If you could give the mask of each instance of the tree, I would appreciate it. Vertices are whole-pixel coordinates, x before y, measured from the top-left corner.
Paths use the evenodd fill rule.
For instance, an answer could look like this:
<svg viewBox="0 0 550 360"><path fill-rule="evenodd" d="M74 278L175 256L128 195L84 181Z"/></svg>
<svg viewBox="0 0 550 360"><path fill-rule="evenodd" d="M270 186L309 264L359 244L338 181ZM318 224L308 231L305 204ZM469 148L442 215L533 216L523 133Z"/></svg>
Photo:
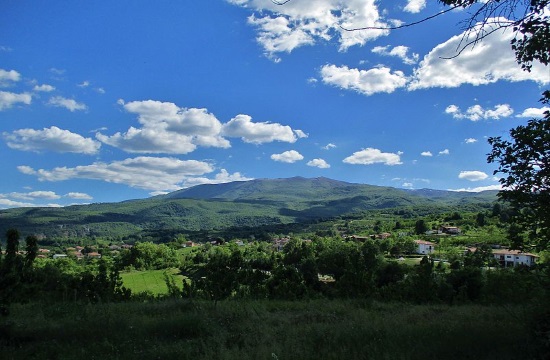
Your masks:
<svg viewBox="0 0 550 360"><path fill-rule="evenodd" d="M420 219L421 220L416 221L415 226L415 234L420 235L425 234L428 229L428 228L424 220Z"/></svg>
<svg viewBox="0 0 550 360"><path fill-rule="evenodd" d="M440 0L443 4L453 7L470 8L474 10L469 19L465 21L468 31L466 35L467 40L470 32L474 32L474 39L465 44L462 49L469 45L480 41L492 33L504 28L512 28L516 36L511 42L512 48L515 52L517 61L524 70L530 71L533 61L537 60L544 65L548 65L550 61L550 19L544 11L550 5L550 0L532 0L528 1L506 0Z"/></svg>
<svg viewBox="0 0 550 360"><path fill-rule="evenodd" d="M531 247L540 250L548 249L550 244L550 214L548 207L550 200L550 111L546 111L542 119L530 119L526 125L522 125L510 130L510 140L494 137L489 138L489 142L492 146L492 150L488 155L488 163L498 163L498 168L493 174L504 174L500 181L504 189L498 193L499 198L508 202L513 210L512 221L521 227L527 234L527 240L517 235L513 244L518 249ZM550 103L550 91L546 91L542 102L546 104Z"/></svg>
<svg viewBox="0 0 550 360"><path fill-rule="evenodd" d="M30 235L25 238L26 244L25 266L25 268L29 268L33 266L32 265L37 256L38 252L38 241L37 237L33 235Z"/></svg>

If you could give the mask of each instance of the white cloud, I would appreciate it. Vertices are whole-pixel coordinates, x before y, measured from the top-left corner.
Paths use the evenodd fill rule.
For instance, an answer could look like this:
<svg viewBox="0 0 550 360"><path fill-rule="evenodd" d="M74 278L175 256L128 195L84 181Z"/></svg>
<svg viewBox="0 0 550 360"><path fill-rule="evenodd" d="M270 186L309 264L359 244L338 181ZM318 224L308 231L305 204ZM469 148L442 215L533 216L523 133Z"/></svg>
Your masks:
<svg viewBox="0 0 550 360"><path fill-rule="evenodd" d="M80 87L85 88L89 86L90 84L90 82L88 81L84 81L76 86Z"/></svg>
<svg viewBox="0 0 550 360"><path fill-rule="evenodd" d="M445 113L452 115L455 119L468 119L472 121L476 121L489 119L498 120L502 118L511 116L513 113L513 109L507 104L500 104L491 109L485 109L479 105L474 105L469 107L466 112L462 112L458 106L454 105L450 105L445 109Z"/></svg>
<svg viewBox="0 0 550 360"><path fill-rule="evenodd" d="M202 177L198 177L188 178L185 183L185 187L189 187L204 184L216 184L232 182L237 181L246 181L253 180L253 178L249 178L242 175L240 172L236 172L230 175L226 169L221 169L219 173L215 175L213 179Z"/></svg>
<svg viewBox="0 0 550 360"><path fill-rule="evenodd" d="M93 199L93 197L85 193L77 192L70 192L66 194L65 197L73 199L85 200L89 200Z"/></svg>
<svg viewBox="0 0 550 360"><path fill-rule="evenodd" d="M22 93L20 94L9 92L0 91L0 111L11 108L14 104L20 103L28 105L31 104L32 96L28 93Z"/></svg>
<svg viewBox="0 0 550 360"><path fill-rule="evenodd" d="M304 159L304 157L298 152L294 150L289 150L291 151L286 151L280 154L273 154L271 155L271 159L275 161L287 163L293 163Z"/></svg>
<svg viewBox="0 0 550 360"><path fill-rule="evenodd" d="M419 155L426 157L431 157L434 155L429 151L425 151L423 152Z"/></svg>
<svg viewBox="0 0 550 360"><path fill-rule="evenodd" d="M458 174L459 179L463 179L471 181L479 181L484 180L488 178L488 176L485 172L479 171L461 171L459 175Z"/></svg>
<svg viewBox="0 0 550 360"><path fill-rule="evenodd" d="M322 147L322 149L327 150L338 147L335 144L331 143L327 144L326 146Z"/></svg>
<svg viewBox="0 0 550 360"><path fill-rule="evenodd" d="M392 72L388 67L373 68L368 70L351 69L346 66L339 67L335 65L326 65L321 68L321 74L323 82L346 90L352 90L365 95L370 95L381 92L388 93L393 93L396 89L406 85L407 79L403 72L399 71Z"/></svg>
<svg viewBox="0 0 550 360"><path fill-rule="evenodd" d="M489 84L502 80L513 82L531 80L541 84L550 84L550 76L548 76L548 68L539 63L534 64L531 72L523 71L515 61L516 57L510 46L510 41L516 36L510 27L509 29L502 31L497 31L486 37L480 42L474 45L469 45L457 56L457 51L474 39L472 33L469 38L467 32L454 36L443 43L438 45L426 55L414 73L413 80L408 86L409 90L436 87L446 87L451 88L460 86L464 84L481 85ZM489 24L494 23L496 19L488 19ZM487 25L486 31L489 31L492 25Z"/></svg>
<svg viewBox="0 0 550 360"><path fill-rule="evenodd" d="M323 169L330 168L330 164L328 164L325 160L320 158L316 158L308 162L307 165L313 167L317 167L321 169Z"/></svg>
<svg viewBox="0 0 550 360"><path fill-rule="evenodd" d="M549 111L550 111L550 107L543 107L541 108L528 108L524 110L521 114L516 115L516 117L527 118L541 118L544 116L544 112Z"/></svg>
<svg viewBox="0 0 550 360"><path fill-rule="evenodd" d="M438 155L449 155L450 153L449 149L445 149L441 151L439 151Z"/></svg>
<svg viewBox="0 0 550 360"><path fill-rule="evenodd" d="M27 200L42 199L54 200L62 198L61 197L61 196L52 191L33 191L31 192L25 193L21 193L17 192L6 194L2 194L5 196L11 198Z"/></svg>
<svg viewBox="0 0 550 360"><path fill-rule="evenodd" d="M487 186L471 188L451 189L448 190L450 191L463 192L479 192L486 191L495 190L499 191L502 190L502 186L500 185L491 185Z"/></svg>
<svg viewBox="0 0 550 360"><path fill-rule="evenodd" d="M465 143L468 144L476 143L478 140L474 138L467 138L466 140L465 138Z"/></svg>
<svg viewBox="0 0 550 360"><path fill-rule="evenodd" d="M426 0L407 0L407 4L404 9L404 11L412 13L417 13L424 9L426 5Z"/></svg>
<svg viewBox="0 0 550 360"><path fill-rule="evenodd" d="M118 132L111 136L97 133L95 138L107 144L124 150L131 153L152 153L185 154L193 151L199 146L225 148L230 148L230 142L221 136L222 125L216 117L205 109L191 108L181 108L173 103L150 100L125 103L122 99L117 102L127 111L138 115L138 122L144 126L140 128L131 127L124 133Z"/></svg>
<svg viewBox="0 0 550 360"><path fill-rule="evenodd" d="M367 148L360 151L354 153L348 157L343 160L344 163L353 164L367 165L379 163L392 166L402 164L400 159L400 155L393 153L384 153L377 149L371 148Z"/></svg>
<svg viewBox="0 0 550 360"><path fill-rule="evenodd" d="M21 77L20 73L14 70L9 70L9 71L2 69L0 69L0 87L8 86L12 84L11 83L20 81Z"/></svg>
<svg viewBox="0 0 550 360"><path fill-rule="evenodd" d="M215 169L209 163L193 160L182 160L165 157L137 157L109 163L97 162L92 164L73 167L58 167L51 170L40 169L36 170L28 166L18 166L18 170L24 174L36 176L41 181L61 181L73 179L88 179L99 180L111 183L124 184L136 188L155 191L173 191L184 187L188 179L210 173Z"/></svg>
<svg viewBox="0 0 550 360"><path fill-rule="evenodd" d="M14 201L10 199L2 198L0 195L0 208L7 208L26 207L32 207L36 206L35 204L16 201Z"/></svg>
<svg viewBox="0 0 550 360"><path fill-rule="evenodd" d="M299 138L307 138L308 136L308 134L307 134L301 130L297 129L295 130L294 131L295 135Z"/></svg>
<svg viewBox="0 0 550 360"><path fill-rule="evenodd" d="M69 152L74 153L93 154L97 153L101 145L100 143L89 138L85 138L78 134L53 126L42 130L28 129L22 129L16 130L10 133L4 132L3 136L7 142L9 148L26 151L51 151L64 153Z"/></svg>
<svg viewBox="0 0 550 360"><path fill-rule="evenodd" d="M409 56L408 51L409 53L409 48L405 46L396 46L390 49L389 45L384 46L377 46L370 50L374 53L384 56L390 56L397 57L403 61L403 63L410 65L417 63L419 59L419 55L416 53L414 53Z"/></svg>
<svg viewBox="0 0 550 360"><path fill-rule="evenodd" d="M179 154L186 154L195 150L196 146L193 142L192 137L171 132L166 131L164 128L160 127L156 129L151 127L140 129L130 127L127 132L123 133L118 132L111 136L107 136L100 133L96 133L96 138L103 143L123 150L129 153L156 153Z"/></svg>
<svg viewBox="0 0 550 360"><path fill-rule="evenodd" d="M411 189L413 188L413 184L409 182L406 182L402 184L403 189L404 188L408 188Z"/></svg>
<svg viewBox="0 0 550 360"><path fill-rule="evenodd" d="M304 134L301 130L292 130L290 126L287 126L276 123L265 122L257 123L252 122L252 118L247 115L239 114L227 123L223 125L222 134L229 137L240 137L244 142L258 144L267 143L277 141L292 143L296 142L297 138Z"/></svg>
<svg viewBox="0 0 550 360"><path fill-rule="evenodd" d="M73 99L70 99L59 96L56 96L49 99L48 103L49 105L57 107L62 107L72 112L79 110L86 110L87 108L86 104L80 103L78 102Z"/></svg>
<svg viewBox="0 0 550 360"><path fill-rule="evenodd" d="M249 17L249 23L258 29L257 41L264 49L266 56L276 61L280 60L276 54L283 52L289 53L298 47L315 44L319 41L328 41L336 37L340 47L341 52L352 46L363 45L368 41L390 33L386 30L372 29L357 31L349 31L343 30L361 27L387 27L386 23L382 21L375 0L349 0L344 2L340 0L291 1L282 6L278 6L271 1L259 0L227 0L231 3L252 9L255 13Z"/></svg>
<svg viewBox="0 0 550 360"><path fill-rule="evenodd" d="M38 92L50 92L55 90L55 87L51 85L47 84L44 84L40 85L36 85L33 87L33 91Z"/></svg>

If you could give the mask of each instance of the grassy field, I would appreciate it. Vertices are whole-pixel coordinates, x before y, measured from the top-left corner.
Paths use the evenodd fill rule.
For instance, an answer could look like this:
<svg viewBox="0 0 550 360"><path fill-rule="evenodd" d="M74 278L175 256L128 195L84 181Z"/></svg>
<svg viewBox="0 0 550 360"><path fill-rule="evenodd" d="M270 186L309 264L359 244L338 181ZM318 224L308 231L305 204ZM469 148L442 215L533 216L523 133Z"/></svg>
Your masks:
<svg viewBox="0 0 550 360"><path fill-rule="evenodd" d="M36 304L12 305L10 317L0 318L0 351L2 359L265 359L273 360L344 359L492 359L499 360L544 359L543 355L537 349L530 327L533 312L529 306L489 307L473 305L456 306L387 304L355 300L320 300L296 302L268 301L224 301L217 304L206 302L179 300L136 302L113 304Z"/></svg>
<svg viewBox="0 0 550 360"><path fill-rule="evenodd" d="M165 281L165 273L173 277L177 285L181 288L182 284L183 276L179 274L179 269L168 269L166 270L158 270L138 271L122 272L120 273L124 286L128 288L135 294L146 292L155 295L163 295L168 293L168 288Z"/></svg>

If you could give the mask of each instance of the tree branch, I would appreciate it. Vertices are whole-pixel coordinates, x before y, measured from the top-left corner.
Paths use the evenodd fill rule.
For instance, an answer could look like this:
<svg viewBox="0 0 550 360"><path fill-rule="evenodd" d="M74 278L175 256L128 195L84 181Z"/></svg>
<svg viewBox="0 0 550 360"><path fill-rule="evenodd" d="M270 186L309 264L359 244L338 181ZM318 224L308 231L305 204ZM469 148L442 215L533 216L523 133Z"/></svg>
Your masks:
<svg viewBox="0 0 550 360"><path fill-rule="evenodd" d="M461 6L457 5L452 7L418 21L410 23L392 27L378 27L374 26L355 28L346 28L342 26L338 26L342 29L346 31L350 31L371 30L395 30L412 26L417 25L424 22L451 11ZM286 0L287 2L291 0ZM271 0L274 1L276 0Z"/></svg>

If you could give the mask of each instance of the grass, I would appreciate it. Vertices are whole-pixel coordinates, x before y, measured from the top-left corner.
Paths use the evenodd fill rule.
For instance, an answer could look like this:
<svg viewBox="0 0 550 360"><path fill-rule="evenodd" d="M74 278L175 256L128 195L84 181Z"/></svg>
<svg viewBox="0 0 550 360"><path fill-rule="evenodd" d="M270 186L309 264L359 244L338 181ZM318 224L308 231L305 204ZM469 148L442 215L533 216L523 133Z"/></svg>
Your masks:
<svg viewBox="0 0 550 360"><path fill-rule="evenodd" d="M157 295L164 295L168 293L168 288L165 281L165 273L173 277L177 285L182 286L183 275L179 275L179 269L168 269L166 270L156 270L138 271L122 272L120 273L124 286L130 289L135 294L146 292L156 296Z"/></svg>
<svg viewBox="0 0 550 360"><path fill-rule="evenodd" d="M515 306L506 308L471 305L458 306L385 304L361 300L320 300L297 302L269 301L223 301L216 306L208 302L187 301L179 299L143 303L101 304L29 304L12 306L8 320L0 320L4 334L0 339L0 347L3 359L204 359L277 359L281 360L334 359L499 359L534 359L538 356L529 330L530 308L525 306Z"/></svg>

